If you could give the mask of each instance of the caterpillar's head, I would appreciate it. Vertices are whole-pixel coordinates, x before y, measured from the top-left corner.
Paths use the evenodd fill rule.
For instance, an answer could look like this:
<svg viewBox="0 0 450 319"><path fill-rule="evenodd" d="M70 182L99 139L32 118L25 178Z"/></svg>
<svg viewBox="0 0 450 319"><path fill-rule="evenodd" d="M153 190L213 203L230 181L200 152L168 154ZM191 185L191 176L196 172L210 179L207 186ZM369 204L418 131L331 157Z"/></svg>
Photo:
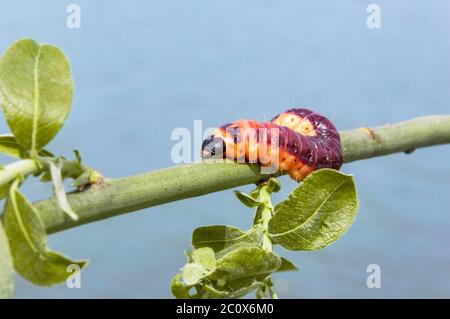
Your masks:
<svg viewBox="0 0 450 319"><path fill-rule="evenodd" d="M272 122L278 125L288 127L296 132L306 136L314 136L317 134L316 130L315 123L308 118L308 115L315 113L306 109L291 109L278 115L272 119Z"/></svg>
<svg viewBox="0 0 450 319"><path fill-rule="evenodd" d="M216 137L215 135L211 135L211 136L205 139L202 144L202 157L205 159L218 159L225 158L226 150L226 145L224 141L221 137Z"/></svg>

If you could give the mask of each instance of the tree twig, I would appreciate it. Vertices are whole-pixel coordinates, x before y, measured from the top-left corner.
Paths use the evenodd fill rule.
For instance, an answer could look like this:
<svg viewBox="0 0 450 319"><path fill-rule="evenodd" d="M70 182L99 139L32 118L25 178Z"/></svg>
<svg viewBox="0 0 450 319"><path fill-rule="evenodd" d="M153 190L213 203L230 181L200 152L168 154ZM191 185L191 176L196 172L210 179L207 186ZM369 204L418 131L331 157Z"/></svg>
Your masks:
<svg viewBox="0 0 450 319"><path fill-rule="evenodd" d="M59 208L55 198L46 199L35 203L40 213L48 233L53 233L91 222L182 199L198 196L256 182L267 176L261 175L257 166L231 163L196 163L198 164L183 165L118 179L107 179L103 185L95 186L82 192L72 194L68 196L70 204L79 217L78 221L74 221L67 217ZM400 152L410 152L417 148L450 143L450 115L439 115L422 117L403 122L374 128L360 128L341 132L341 137L345 163Z"/></svg>

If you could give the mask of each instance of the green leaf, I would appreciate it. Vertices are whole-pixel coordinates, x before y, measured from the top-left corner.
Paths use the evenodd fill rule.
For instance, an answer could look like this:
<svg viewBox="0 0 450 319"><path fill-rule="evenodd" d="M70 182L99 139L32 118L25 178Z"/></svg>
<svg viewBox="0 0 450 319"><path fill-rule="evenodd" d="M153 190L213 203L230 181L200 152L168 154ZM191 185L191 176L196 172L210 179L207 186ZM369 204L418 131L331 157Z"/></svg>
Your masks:
<svg viewBox="0 0 450 319"><path fill-rule="evenodd" d="M14 135L10 134L0 134L0 153L18 159L25 158L29 157L26 150L18 143ZM43 157L55 157L52 153L45 149L41 149L38 154Z"/></svg>
<svg viewBox="0 0 450 319"><path fill-rule="evenodd" d="M0 188L0 200L1 200L5 197L6 197L7 194L9 190L9 184L4 184L6 185L1 185Z"/></svg>
<svg viewBox="0 0 450 319"><path fill-rule="evenodd" d="M284 203L284 201L282 201L277 203L276 203L274 207L274 214L276 214L276 213L279 209Z"/></svg>
<svg viewBox="0 0 450 319"><path fill-rule="evenodd" d="M90 181L90 177L91 173L90 171L86 171L81 174L81 175L77 177L71 185L74 187L78 187L82 186L89 185Z"/></svg>
<svg viewBox="0 0 450 319"><path fill-rule="evenodd" d="M17 42L7 49L0 62L0 91L2 98L2 105L5 118L13 134L22 146L33 153L47 144L59 131L70 111L73 94L73 84L68 60L59 48L46 44L39 44L29 38Z"/></svg>
<svg viewBox="0 0 450 319"><path fill-rule="evenodd" d="M280 268L278 268L277 272L278 272L297 271L298 269L292 262L287 259L283 257L281 257L281 261L282 261Z"/></svg>
<svg viewBox="0 0 450 319"><path fill-rule="evenodd" d="M62 211L66 213L70 218L76 221L78 217L72 209L68 201L67 196L65 191L60 167L53 163L54 162L49 162L50 171L54 189L55 196Z"/></svg>
<svg viewBox="0 0 450 319"><path fill-rule="evenodd" d="M223 299L230 298L230 291L217 289L211 285L205 285L201 287L201 298L204 299Z"/></svg>
<svg viewBox="0 0 450 319"><path fill-rule="evenodd" d="M42 149L38 152L39 156L44 157L55 157L55 155L49 151L45 149Z"/></svg>
<svg viewBox="0 0 450 319"><path fill-rule="evenodd" d="M223 279L225 278L221 278L211 281L210 279L210 282L214 283L216 288L220 290L226 291L233 292L240 290L244 288L252 286L253 283L257 281L262 282L262 278L264 278L270 274L266 273L265 273L261 275L252 275L248 276L240 277L236 279L228 280Z"/></svg>
<svg viewBox="0 0 450 319"><path fill-rule="evenodd" d="M225 290L219 289L211 285L205 285L201 288L203 288L203 293L202 298L221 299L235 298L239 298L244 296L251 292L264 286L263 282L255 281L246 286L235 290Z"/></svg>
<svg viewBox="0 0 450 319"><path fill-rule="evenodd" d="M213 271L215 268L216 264L216 260L214 250L208 247L203 247L205 248L200 248L193 251L191 256L194 263L196 263L200 265L204 268L209 271Z"/></svg>
<svg viewBox="0 0 450 319"><path fill-rule="evenodd" d="M234 192L236 196L239 200L242 203L246 206L250 208L256 207L262 205L263 203L257 200L250 195L248 195L242 192L238 191L235 190Z"/></svg>
<svg viewBox="0 0 450 319"><path fill-rule="evenodd" d="M196 284L202 279L210 274L210 272L206 269L200 265L196 263L188 263L182 268L182 272L181 272L183 280L186 285L194 285Z"/></svg>
<svg viewBox="0 0 450 319"><path fill-rule="evenodd" d="M1 134L0 137L0 153L14 158L19 159L23 157L25 151L22 146L20 146L15 138L12 134Z"/></svg>
<svg viewBox="0 0 450 319"><path fill-rule="evenodd" d="M13 290L13 265L12 258L10 252L8 240L4 231L3 226L0 220L0 299L12 298Z"/></svg>
<svg viewBox="0 0 450 319"><path fill-rule="evenodd" d="M356 214L357 206L357 196L352 176L344 174L332 169L321 169L310 174L281 204L276 206L275 214L269 223L269 235L274 242L290 250L312 250L324 248L338 239L351 225Z"/></svg>
<svg viewBox="0 0 450 319"><path fill-rule="evenodd" d="M78 150L74 149L73 151L77 162L79 164L81 164L82 160L80 152Z"/></svg>
<svg viewBox="0 0 450 319"><path fill-rule="evenodd" d="M272 192L277 192L281 189L281 185L277 178L275 178L271 177L268 181L268 186L267 186L269 191Z"/></svg>
<svg viewBox="0 0 450 319"><path fill-rule="evenodd" d="M17 190L17 182L12 185L5 207L3 219L5 231L9 240L13 259L14 267L21 276L35 284L42 286L48 286L64 282L71 273L67 271L67 266L75 264L82 268L86 265L86 261L73 261L57 253L48 250L47 245L47 238L44 226L35 207Z"/></svg>
<svg viewBox="0 0 450 319"><path fill-rule="evenodd" d="M276 271L281 265L281 258L274 253L266 250L257 245L242 245L232 250L219 259L217 260L216 269L214 273L208 278L228 281L248 277L258 276Z"/></svg>
<svg viewBox="0 0 450 319"><path fill-rule="evenodd" d="M232 226L220 225L213 225L211 226L206 226L197 228L193 231L192 240L192 244L195 248L210 247L216 252L240 242L257 243L261 236L261 227L254 227L246 232L241 231L240 229Z"/></svg>
<svg viewBox="0 0 450 319"><path fill-rule="evenodd" d="M229 298L239 298L244 296L250 293L251 292L263 287L264 285L262 282L255 280L250 285L234 290Z"/></svg>
<svg viewBox="0 0 450 319"><path fill-rule="evenodd" d="M235 244L227 247L220 251L216 252L216 260L218 260L226 255L231 252L237 249L237 248L246 247L252 248L253 247L258 246L258 244L245 242L239 242Z"/></svg>
<svg viewBox="0 0 450 319"><path fill-rule="evenodd" d="M216 265L216 261L214 251L208 247L195 249L191 254L192 262L188 263L183 267L182 272L182 276L183 280L186 285L194 285L198 283L202 279L211 274L215 269Z"/></svg>
<svg viewBox="0 0 450 319"><path fill-rule="evenodd" d="M189 263L193 262L192 255L193 250L186 250L185 249L184 254L187 260L187 263Z"/></svg>
<svg viewBox="0 0 450 319"><path fill-rule="evenodd" d="M174 296L179 299L190 299L193 297L189 295L189 290L193 287L191 286L187 286L183 284L180 280L182 276L183 275L179 274L173 278L171 285L171 291Z"/></svg>
<svg viewBox="0 0 450 319"><path fill-rule="evenodd" d="M259 186L257 187L251 191L248 195L254 199L257 200L259 196L261 191L261 187Z"/></svg>

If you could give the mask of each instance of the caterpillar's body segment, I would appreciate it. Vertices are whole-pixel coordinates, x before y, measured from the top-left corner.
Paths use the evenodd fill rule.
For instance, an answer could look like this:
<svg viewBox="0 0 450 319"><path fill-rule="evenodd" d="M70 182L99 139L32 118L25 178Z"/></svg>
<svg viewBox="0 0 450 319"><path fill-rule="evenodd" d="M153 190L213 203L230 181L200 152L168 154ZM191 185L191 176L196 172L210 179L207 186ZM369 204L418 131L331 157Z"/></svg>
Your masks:
<svg viewBox="0 0 450 319"><path fill-rule="evenodd" d="M314 170L322 168L328 168L339 169L342 164L342 153L339 134L333 124L325 117L307 109L292 109L278 115L270 122L259 122L251 120L239 120L222 126L215 130L211 136L203 141L202 154L204 158L227 158L243 163L257 163L262 166L275 166L276 171L286 171L295 181L301 181Z"/></svg>

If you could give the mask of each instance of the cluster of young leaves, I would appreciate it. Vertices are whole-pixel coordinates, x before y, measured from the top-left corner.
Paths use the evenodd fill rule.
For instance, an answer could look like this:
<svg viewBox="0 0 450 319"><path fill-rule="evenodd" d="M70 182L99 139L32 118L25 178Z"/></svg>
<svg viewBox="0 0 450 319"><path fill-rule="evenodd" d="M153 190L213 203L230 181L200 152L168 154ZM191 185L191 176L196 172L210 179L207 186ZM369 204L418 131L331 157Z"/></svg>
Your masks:
<svg viewBox="0 0 450 319"><path fill-rule="evenodd" d="M266 182L259 185L249 194L235 192L238 198L246 207L255 208L252 228L246 231L232 226L220 225L206 226L195 229L192 236L193 250L186 251L187 263L172 281L171 290L176 298L239 298L255 290L257 298L277 298L272 288L271 273L298 270L293 263L273 252L273 245L279 245L286 249L296 251L305 251L321 249L336 241L351 225L355 217L357 208L357 196L352 176L330 169L320 169L311 174L284 200L272 207L271 194L279 190L280 186L276 178L271 178Z"/></svg>
<svg viewBox="0 0 450 319"><path fill-rule="evenodd" d="M77 215L72 210L67 199L63 181L66 177L75 179L75 185L81 186L89 182L89 178L93 171L81 164L81 158L75 150L75 160L69 161L62 157L56 157L44 148L55 136L62 127L71 109L73 90L73 83L68 60L59 48L45 44L39 44L30 39L24 39L13 44L2 56L0 62L0 94L1 108L11 133L0 134L0 153L16 159L14 163L0 167L0 201L5 200L0 222L0 298L12 297L13 290L13 268L23 277L36 285L47 286L64 282L70 274L67 270L67 266L75 264L81 268L86 265L86 261L74 261L47 248L47 238L44 225L35 206L20 192L19 188L25 181L29 173L45 182L52 182L55 195L62 210L67 213L68 218L77 219ZM32 160L36 169L23 171L21 168Z"/></svg>

